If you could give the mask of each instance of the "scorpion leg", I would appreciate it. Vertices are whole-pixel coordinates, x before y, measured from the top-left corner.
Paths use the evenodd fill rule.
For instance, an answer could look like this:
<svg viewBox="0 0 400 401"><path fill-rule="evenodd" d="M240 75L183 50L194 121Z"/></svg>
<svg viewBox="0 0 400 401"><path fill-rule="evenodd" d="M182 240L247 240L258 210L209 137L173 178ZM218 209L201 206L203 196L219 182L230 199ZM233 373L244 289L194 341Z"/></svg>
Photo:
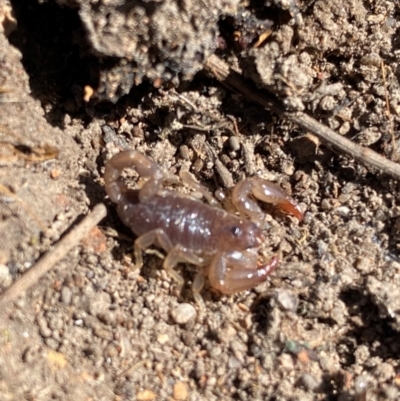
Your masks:
<svg viewBox="0 0 400 401"><path fill-rule="evenodd" d="M249 251L243 253L234 251L230 252L220 253L215 256L208 270L208 276L211 286L224 294L231 294L252 288L265 281L268 276L275 270L278 264L278 259L275 255L267 264L261 266L257 266L257 252Z"/></svg>
<svg viewBox="0 0 400 401"><path fill-rule="evenodd" d="M192 292L196 303L204 310L205 306L203 299L201 295L201 292L204 286L204 281L205 283L204 277L203 268L201 271L197 273L193 281L192 286Z"/></svg>
<svg viewBox="0 0 400 401"><path fill-rule="evenodd" d="M219 203L212 194L202 185L195 180L188 171L181 171L179 175L181 179L181 180L200 193L207 201L210 205L219 206L221 205Z"/></svg>
<svg viewBox="0 0 400 401"><path fill-rule="evenodd" d="M239 182L235 187L232 194L232 202L240 213L249 216L254 223L258 224L262 221L264 214L261 209L255 201L251 199L251 195L261 201L278 205L279 208L284 211L291 214L301 221L303 218L303 214L294 200L289 196L279 187L273 183L258 177L252 177Z"/></svg>
<svg viewBox="0 0 400 401"><path fill-rule="evenodd" d="M163 267L168 273L177 283L177 291L180 295L184 284L184 278L174 269L179 262L185 262L197 265L202 265L205 261L200 257L187 250L188 249L179 244L173 246L171 241L163 229L154 229L142 235L135 240L134 247L134 252L136 261L135 268L141 268L143 265L142 251L150 247L155 244L159 246L167 252L167 255L164 260ZM200 303L196 297L194 294L196 301Z"/></svg>
<svg viewBox="0 0 400 401"><path fill-rule="evenodd" d="M184 262L192 264L199 266L204 264L204 260L200 257L191 252L185 247L179 244L177 244L170 250L164 260L163 267L175 280L177 282L177 286L176 290L179 296L180 295L184 284L184 280L180 274L174 270L176 266L179 262ZM198 299L194 292L194 297L197 303Z"/></svg>
<svg viewBox="0 0 400 401"><path fill-rule="evenodd" d="M169 238L166 234L163 229L154 229L140 236L135 240L134 245L135 264L135 268L139 269L143 266L143 262L142 251L150 247L155 243L159 245L163 249L168 252L172 249L173 245Z"/></svg>

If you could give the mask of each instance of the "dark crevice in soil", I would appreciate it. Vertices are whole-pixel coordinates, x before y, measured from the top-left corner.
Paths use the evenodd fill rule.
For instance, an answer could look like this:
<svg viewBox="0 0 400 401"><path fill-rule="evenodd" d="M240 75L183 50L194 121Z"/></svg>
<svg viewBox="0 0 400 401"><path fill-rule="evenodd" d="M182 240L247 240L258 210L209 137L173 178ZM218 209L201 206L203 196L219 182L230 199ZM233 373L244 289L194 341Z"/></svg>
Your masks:
<svg viewBox="0 0 400 401"><path fill-rule="evenodd" d="M59 100L65 102L69 99L76 100L78 93L82 98L82 89L84 85L96 83L96 76L92 76L94 70L90 68L90 60L81 56L84 34L76 11L53 4L45 4L41 5L31 2L13 0L12 2L18 22L18 28L10 37L10 42L20 50L23 56L22 62L30 78L30 84L33 96L38 99L44 104L53 103Z"/></svg>
<svg viewBox="0 0 400 401"><path fill-rule="evenodd" d="M346 359L349 364L355 363L354 356L354 351L360 344L368 345L369 351L371 357L377 356L385 360L397 360L399 355L400 349L397 339L400 334L392 328L393 320L381 318L378 307L367 297L362 289L356 288L350 288L340 293L340 298L347 306L350 316L358 316L362 319L363 326L357 326L353 325L347 332L345 337L338 343L338 347L342 346L342 358Z"/></svg>

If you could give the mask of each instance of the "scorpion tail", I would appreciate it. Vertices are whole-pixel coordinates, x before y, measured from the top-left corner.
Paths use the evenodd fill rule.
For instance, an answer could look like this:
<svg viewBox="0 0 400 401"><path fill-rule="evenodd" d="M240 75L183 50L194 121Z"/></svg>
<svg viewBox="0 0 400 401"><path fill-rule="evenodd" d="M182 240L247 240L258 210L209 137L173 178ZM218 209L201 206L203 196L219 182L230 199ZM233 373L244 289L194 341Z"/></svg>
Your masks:
<svg viewBox="0 0 400 401"><path fill-rule="evenodd" d="M127 186L120 178L122 172L125 168L134 167L139 176L150 179L143 188L140 195L143 198L149 198L156 193L160 185L163 175L156 163L144 155L134 150L129 150L121 152L113 157L106 163L104 176L105 186L108 195L114 203L119 203L123 195L127 190Z"/></svg>
<svg viewBox="0 0 400 401"><path fill-rule="evenodd" d="M121 180L119 179L124 168L130 167L131 165L130 159L128 156L127 152L121 152L113 157L113 158L106 163L104 175L105 187L107 193L112 202L117 203L121 201L122 194L127 190L126 184Z"/></svg>

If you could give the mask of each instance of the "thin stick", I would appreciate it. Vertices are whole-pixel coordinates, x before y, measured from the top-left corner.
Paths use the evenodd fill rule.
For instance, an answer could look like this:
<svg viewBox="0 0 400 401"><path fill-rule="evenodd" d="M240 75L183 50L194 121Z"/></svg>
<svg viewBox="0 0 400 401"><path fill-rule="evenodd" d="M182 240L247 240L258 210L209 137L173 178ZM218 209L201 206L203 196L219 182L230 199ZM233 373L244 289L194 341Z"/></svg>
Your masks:
<svg viewBox="0 0 400 401"><path fill-rule="evenodd" d="M59 241L54 247L54 248L45 255L32 267L27 271L14 283L0 295L0 310L4 309L4 306L24 293L44 275L53 268L55 264L65 257L69 251L79 244L79 243L90 231L94 227L106 216L107 212L105 206L102 204L97 204L94 208L82 221Z"/></svg>
<svg viewBox="0 0 400 401"><path fill-rule="evenodd" d="M390 128L392 140L392 157L396 157L397 153L397 149L394 132L394 122L391 114L390 107L389 95L388 86L386 78L386 67L382 59L381 63L382 77L385 94L385 98L387 111L387 115L388 121L390 125Z"/></svg>
<svg viewBox="0 0 400 401"><path fill-rule="evenodd" d="M243 94L249 99L278 114L317 136L326 146L334 150L339 151L348 156L350 156L367 167L373 168L400 181L400 165L384 157L372 150L359 145L338 134L334 131L303 112L293 112L287 111L281 101L271 94L266 91L262 91L250 82L246 80L239 74L231 69L225 62L213 54L206 62L205 67L215 78L228 87Z"/></svg>

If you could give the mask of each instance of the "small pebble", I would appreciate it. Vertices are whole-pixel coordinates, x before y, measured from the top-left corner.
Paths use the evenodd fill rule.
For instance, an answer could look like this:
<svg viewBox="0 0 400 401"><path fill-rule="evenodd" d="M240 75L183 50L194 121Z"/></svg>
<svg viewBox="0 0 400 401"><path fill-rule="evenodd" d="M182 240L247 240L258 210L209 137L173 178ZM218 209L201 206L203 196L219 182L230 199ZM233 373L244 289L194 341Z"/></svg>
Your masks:
<svg viewBox="0 0 400 401"><path fill-rule="evenodd" d="M281 368L282 367L284 370L289 371L293 371L294 367L293 358L288 354L282 354L278 359Z"/></svg>
<svg viewBox="0 0 400 401"><path fill-rule="evenodd" d="M364 273L365 274L370 273L374 266L374 261L367 257L361 257L356 261L355 265L356 269L363 274Z"/></svg>
<svg viewBox="0 0 400 401"><path fill-rule="evenodd" d="M72 290L67 286L63 286L61 290L60 298L61 302L67 305L68 305L71 303L72 295Z"/></svg>
<svg viewBox="0 0 400 401"><path fill-rule="evenodd" d="M173 391L173 399L177 401L183 401L187 399L188 395L188 390L187 385L183 382L177 382L174 384Z"/></svg>
<svg viewBox="0 0 400 401"><path fill-rule="evenodd" d="M354 381L354 389L357 396L361 395L366 394L367 391L369 386L369 381L367 377L363 375L359 375L361 376L357 376Z"/></svg>
<svg viewBox="0 0 400 401"><path fill-rule="evenodd" d="M52 169L50 173L50 177L55 180L59 178L61 174L61 170L57 169Z"/></svg>
<svg viewBox="0 0 400 401"><path fill-rule="evenodd" d="M395 377L396 374L395 369L392 365L392 364L386 362L382 362L384 363L379 364L375 370L375 377L377 377L380 382L387 382Z"/></svg>
<svg viewBox="0 0 400 401"><path fill-rule="evenodd" d="M185 160L190 160L191 158L191 151L187 145L182 145L179 150L180 152L180 156Z"/></svg>
<svg viewBox="0 0 400 401"><path fill-rule="evenodd" d="M396 387L390 385L384 384L382 387L382 389L385 395L387 400L398 400L399 398L399 393Z"/></svg>
<svg viewBox="0 0 400 401"><path fill-rule="evenodd" d="M342 217L348 217L351 211L349 207L345 206L341 206L336 208L336 214Z"/></svg>
<svg viewBox="0 0 400 401"><path fill-rule="evenodd" d="M155 399L156 398L156 394L150 390L143 390L145 391L140 391L137 395L137 400L140 401L151 401Z"/></svg>
<svg viewBox="0 0 400 401"><path fill-rule="evenodd" d="M166 344L169 340L169 338L167 334L160 334L159 336L158 334L157 341L161 344Z"/></svg>
<svg viewBox="0 0 400 401"><path fill-rule="evenodd" d="M53 350L54 350L58 349L60 345L59 341L56 340L52 338L45 338L45 341L44 341L47 347Z"/></svg>
<svg viewBox="0 0 400 401"><path fill-rule="evenodd" d="M298 305L298 298L296 294L288 290L283 289L279 289L274 292L276 302L281 310L290 311L294 311L297 309Z"/></svg>
<svg viewBox="0 0 400 401"><path fill-rule="evenodd" d="M302 383L306 389L311 391L315 391L318 389L319 385L319 384L315 378L310 374L306 373L302 375L301 379Z"/></svg>
<svg viewBox="0 0 400 401"><path fill-rule="evenodd" d="M240 148L240 143L237 137L235 136L231 136L229 139L229 145L232 151L238 151Z"/></svg>
<svg viewBox="0 0 400 401"><path fill-rule="evenodd" d="M54 367L56 367L59 369L64 369L67 365L67 360L65 356L61 353L51 350L49 350L47 354L47 362Z"/></svg>
<svg viewBox="0 0 400 401"><path fill-rule="evenodd" d="M32 346L28 346L24 351L22 356L23 362L28 363L35 363L38 358L40 351L38 347Z"/></svg>
<svg viewBox="0 0 400 401"><path fill-rule="evenodd" d="M39 331L40 335L44 338L47 338L51 336L52 332L52 330L48 327L47 322L44 317L41 317L37 319L37 324L39 327Z"/></svg>
<svg viewBox="0 0 400 401"><path fill-rule="evenodd" d="M112 332L105 328L99 325L93 328L93 332L94 336L107 341L111 341L113 339L113 335Z"/></svg>
<svg viewBox="0 0 400 401"><path fill-rule="evenodd" d="M118 354L118 350L114 344L110 344L105 348L104 355L107 358L113 358L117 356Z"/></svg>
<svg viewBox="0 0 400 401"><path fill-rule="evenodd" d="M0 283L1 287L5 288L11 285L12 281L12 277L9 271L9 269L6 265L0 264Z"/></svg>
<svg viewBox="0 0 400 401"><path fill-rule="evenodd" d="M180 304L171 311L171 315L175 323L182 325L186 324L191 320L195 318L196 314L196 310L192 305L185 303L181 303L183 304Z"/></svg>
<svg viewBox="0 0 400 401"><path fill-rule="evenodd" d="M237 332L234 327L230 326L232 325L227 325L227 326L219 330L217 335L220 342L223 343L229 343L236 337L237 333Z"/></svg>
<svg viewBox="0 0 400 401"><path fill-rule="evenodd" d="M243 366L242 365L238 359L232 356L231 355L228 359L228 367L231 369L239 369Z"/></svg>

